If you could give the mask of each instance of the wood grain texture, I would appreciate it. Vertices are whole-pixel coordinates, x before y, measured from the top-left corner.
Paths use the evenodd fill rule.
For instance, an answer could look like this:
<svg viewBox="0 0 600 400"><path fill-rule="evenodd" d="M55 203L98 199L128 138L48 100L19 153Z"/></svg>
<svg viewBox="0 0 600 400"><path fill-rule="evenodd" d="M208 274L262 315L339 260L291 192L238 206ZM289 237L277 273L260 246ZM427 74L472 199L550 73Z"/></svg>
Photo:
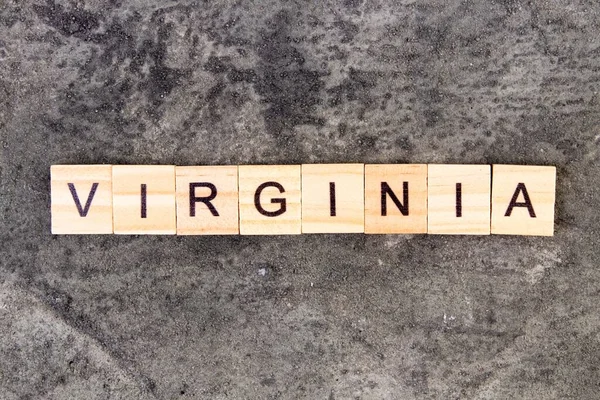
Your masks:
<svg viewBox="0 0 600 400"><path fill-rule="evenodd" d="M556 168L552 166L493 165L492 190L492 221L491 234L500 234L548 236L553 236L554 232L555 189L556 185ZM517 206L509 207L513 199Z"/></svg>
<svg viewBox="0 0 600 400"><path fill-rule="evenodd" d="M383 164L381 165L365 165L365 234L394 234L427 233L427 164ZM402 206L402 210L397 206L387 193L385 197L386 207L385 206L386 216L382 215L382 186L383 182L392 191ZM406 182L408 203L404 203L404 186Z"/></svg>
<svg viewBox="0 0 600 400"><path fill-rule="evenodd" d="M113 167L113 213L114 233L119 234L176 234L175 166L149 165L119 165ZM142 217L143 204L141 193L141 185L146 185L146 217Z"/></svg>
<svg viewBox="0 0 600 400"><path fill-rule="evenodd" d="M303 164L302 169L302 233L364 233L364 164ZM331 184L335 184L335 215L332 217Z"/></svg>
<svg viewBox="0 0 600 400"><path fill-rule="evenodd" d="M112 209L112 180L111 165L52 165L51 170L51 230L53 234L113 234ZM73 194L68 184L72 184ZM88 199L92 200L87 208Z"/></svg>
<svg viewBox="0 0 600 400"><path fill-rule="evenodd" d="M491 177L489 165L450 165L428 164L428 234L455 234L490 235L490 193ZM457 184L460 184L461 202L460 217L457 213Z"/></svg>
<svg viewBox="0 0 600 400"><path fill-rule="evenodd" d="M301 165L260 165L258 166L239 166L239 201L240 223L240 235L270 235L301 234ZM255 201L256 195L259 206L263 212L259 211ZM264 187L257 195L257 191L262 184ZM285 212L282 208L285 203Z"/></svg>
<svg viewBox="0 0 600 400"><path fill-rule="evenodd" d="M177 235L230 235L239 233L238 202L238 166L176 166ZM215 196L208 202L213 208L202 202L193 200L194 198L203 197L209 198Z"/></svg>

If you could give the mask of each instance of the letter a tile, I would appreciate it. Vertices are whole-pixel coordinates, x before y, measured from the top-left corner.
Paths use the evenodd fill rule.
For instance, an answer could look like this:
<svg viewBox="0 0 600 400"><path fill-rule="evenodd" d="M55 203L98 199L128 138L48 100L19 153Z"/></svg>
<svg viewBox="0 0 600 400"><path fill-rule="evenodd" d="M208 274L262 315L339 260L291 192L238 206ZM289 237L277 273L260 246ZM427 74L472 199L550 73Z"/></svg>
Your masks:
<svg viewBox="0 0 600 400"><path fill-rule="evenodd" d="M302 233L364 233L364 164L303 164L302 169Z"/></svg>
<svg viewBox="0 0 600 400"><path fill-rule="evenodd" d="M175 166L152 165L148 166L140 165L119 165L113 167L113 210L114 232L118 234L176 234Z"/></svg>
<svg viewBox="0 0 600 400"><path fill-rule="evenodd" d="M492 204L492 234L534 235L543 236L552 236L554 232L554 216L555 200L556 168L552 166L528 166L506 165L493 165Z"/></svg>
<svg viewBox="0 0 600 400"><path fill-rule="evenodd" d="M261 165L259 166L239 166L239 201L240 223L240 235L268 235L301 234L301 165Z"/></svg>
<svg viewBox="0 0 600 400"><path fill-rule="evenodd" d="M112 209L112 182L111 165L52 165L51 170L51 211L52 217L51 230L53 234L113 234Z"/></svg>
<svg viewBox="0 0 600 400"><path fill-rule="evenodd" d="M239 233L238 204L238 166L176 166L177 205L177 235L230 235Z"/></svg>
<svg viewBox="0 0 600 400"><path fill-rule="evenodd" d="M365 165L365 234L390 234L427 233L427 164L390 164L388 165Z"/></svg>
<svg viewBox="0 0 600 400"><path fill-rule="evenodd" d="M490 235L490 192L491 178L489 165L443 165L429 164L428 169L428 234L453 234Z"/></svg>

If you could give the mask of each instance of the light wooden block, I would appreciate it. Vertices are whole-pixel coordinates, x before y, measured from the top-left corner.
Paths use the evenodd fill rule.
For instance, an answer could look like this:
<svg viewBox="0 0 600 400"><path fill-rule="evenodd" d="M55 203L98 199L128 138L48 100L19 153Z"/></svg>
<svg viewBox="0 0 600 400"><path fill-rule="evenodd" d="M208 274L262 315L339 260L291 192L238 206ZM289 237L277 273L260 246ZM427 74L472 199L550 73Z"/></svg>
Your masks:
<svg viewBox="0 0 600 400"><path fill-rule="evenodd" d="M176 234L175 167L158 165L114 165L113 170L113 211L114 233L119 234Z"/></svg>
<svg viewBox="0 0 600 400"><path fill-rule="evenodd" d="M555 202L556 168L552 166L493 165L492 204L492 223L491 234L498 234L553 236L554 232L554 214Z"/></svg>
<svg viewBox="0 0 600 400"><path fill-rule="evenodd" d="M364 164L303 164L302 169L302 233L364 233Z"/></svg>
<svg viewBox="0 0 600 400"><path fill-rule="evenodd" d="M177 235L230 235L239 233L238 204L238 166L176 166L177 230Z"/></svg>
<svg viewBox="0 0 600 400"><path fill-rule="evenodd" d="M51 170L51 233L56 234L109 234L113 232L112 209L112 180L111 165L52 165Z"/></svg>
<svg viewBox="0 0 600 400"><path fill-rule="evenodd" d="M427 164L388 164L386 165L365 165L365 234L404 234L427 233Z"/></svg>
<svg viewBox="0 0 600 400"><path fill-rule="evenodd" d="M490 194L491 178L489 165L447 165L429 164L428 169L428 234L455 234L490 235L490 205L491 199Z"/></svg>
<svg viewBox="0 0 600 400"><path fill-rule="evenodd" d="M239 166L239 195L240 235L268 235L301 234L301 165L261 165L259 166Z"/></svg>

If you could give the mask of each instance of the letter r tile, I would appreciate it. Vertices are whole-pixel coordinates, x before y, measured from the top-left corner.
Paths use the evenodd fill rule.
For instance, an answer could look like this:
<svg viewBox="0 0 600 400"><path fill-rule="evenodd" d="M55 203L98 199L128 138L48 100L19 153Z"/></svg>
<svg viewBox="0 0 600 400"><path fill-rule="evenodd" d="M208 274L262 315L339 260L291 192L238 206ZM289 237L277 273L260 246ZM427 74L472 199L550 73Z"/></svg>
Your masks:
<svg viewBox="0 0 600 400"><path fill-rule="evenodd" d="M53 234L113 234L112 208L112 180L111 165L52 165L51 170L51 230Z"/></svg>
<svg viewBox="0 0 600 400"><path fill-rule="evenodd" d="M269 165L247 166L239 166L239 200L240 234L245 235L268 235L301 234L301 165Z"/></svg>
<svg viewBox="0 0 600 400"><path fill-rule="evenodd" d="M177 235L230 235L239 233L238 202L238 166L176 166L177 211Z"/></svg>
<svg viewBox="0 0 600 400"><path fill-rule="evenodd" d="M176 234L175 166L162 165L114 165L113 170L113 218L115 234Z"/></svg>
<svg viewBox="0 0 600 400"><path fill-rule="evenodd" d="M490 195L491 177L489 165L446 165L428 164L428 234L437 234L490 235L490 205L491 199Z"/></svg>
<svg viewBox="0 0 600 400"><path fill-rule="evenodd" d="M556 168L552 166L493 165L492 188L492 234L499 234L553 236L554 229L555 188L556 184Z"/></svg>

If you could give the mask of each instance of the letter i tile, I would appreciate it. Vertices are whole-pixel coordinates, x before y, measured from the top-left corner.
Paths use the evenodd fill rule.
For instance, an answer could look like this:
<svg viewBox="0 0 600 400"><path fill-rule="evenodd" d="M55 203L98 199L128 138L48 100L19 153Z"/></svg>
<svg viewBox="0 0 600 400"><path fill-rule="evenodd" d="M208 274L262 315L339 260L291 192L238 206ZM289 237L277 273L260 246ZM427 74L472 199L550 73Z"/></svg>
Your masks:
<svg viewBox="0 0 600 400"><path fill-rule="evenodd" d="M113 211L114 233L119 234L176 234L176 206L175 167L159 165L114 165L113 170Z"/></svg>
<svg viewBox="0 0 600 400"><path fill-rule="evenodd" d="M491 177L489 165L446 165L428 164L428 234L443 234L490 235L490 195Z"/></svg>
<svg viewBox="0 0 600 400"><path fill-rule="evenodd" d="M364 212L365 208L364 195L364 164L302 164L302 233L364 233Z"/></svg>

